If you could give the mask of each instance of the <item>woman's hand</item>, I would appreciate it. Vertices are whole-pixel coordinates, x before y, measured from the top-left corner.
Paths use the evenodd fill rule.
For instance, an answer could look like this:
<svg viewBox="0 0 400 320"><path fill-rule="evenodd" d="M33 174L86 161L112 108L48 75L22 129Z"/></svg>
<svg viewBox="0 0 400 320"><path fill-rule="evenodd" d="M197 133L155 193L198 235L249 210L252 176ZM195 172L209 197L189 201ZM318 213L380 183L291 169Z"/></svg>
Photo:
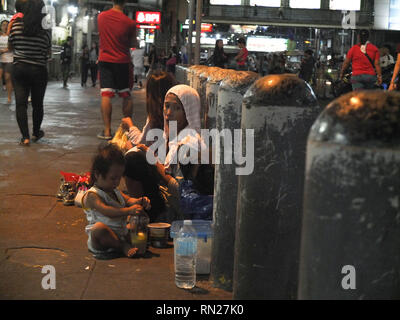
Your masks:
<svg viewBox="0 0 400 320"><path fill-rule="evenodd" d="M388 91L392 91L396 89L396 85L392 82L391 84L390 82L390 85L388 89Z"/></svg>
<svg viewBox="0 0 400 320"><path fill-rule="evenodd" d="M143 197L139 198L131 198L128 203L128 205L133 207L138 205L146 210L150 210L151 209L151 205L150 200L146 197Z"/></svg>
<svg viewBox="0 0 400 320"><path fill-rule="evenodd" d="M146 154L148 151L149 149L150 148L143 144L138 144L136 147L141 151L145 152Z"/></svg>
<svg viewBox="0 0 400 320"><path fill-rule="evenodd" d="M121 123L122 128L127 131L129 131L130 128L134 126L133 123L132 118L130 117L124 117L126 118L122 118Z"/></svg>

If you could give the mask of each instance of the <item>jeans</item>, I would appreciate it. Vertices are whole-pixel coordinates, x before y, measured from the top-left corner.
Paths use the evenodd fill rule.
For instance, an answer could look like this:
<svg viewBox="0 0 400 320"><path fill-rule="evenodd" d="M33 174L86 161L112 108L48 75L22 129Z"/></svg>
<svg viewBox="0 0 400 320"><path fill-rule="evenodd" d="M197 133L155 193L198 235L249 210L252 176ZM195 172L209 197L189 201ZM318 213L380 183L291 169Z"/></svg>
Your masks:
<svg viewBox="0 0 400 320"><path fill-rule="evenodd" d="M352 75L351 80L353 91L364 90L371 90L375 89L375 84L377 80L377 76L375 75L361 74L363 75L359 75L353 76Z"/></svg>
<svg viewBox="0 0 400 320"><path fill-rule="evenodd" d="M88 76L89 68L89 64L85 62L82 62L81 67L81 86L86 85L87 80Z"/></svg>
<svg viewBox="0 0 400 320"><path fill-rule="evenodd" d="M66 86L67 84L68 79L70 75L70 64L62 64L61 67L63 78L63 85Z"/></svg>
<svg viewBox="0 0 400 320"><path fill-rule="evenodd" d="M48 79L47 67L24 63L16 63L13 68L12 79L15 93L16 105L16 116L18 125L23 139L30 139L28 124L27 110L28 106L28 100L29 94L31 94L32 108L33 132L33 136L38 136L41 126L44 114L43 107L43 102Z"/></svg>
<svg viewBox="0 0 400 320"><path fill-rule="evenodd" d="M91 75L92 85L95 85L97 80L97 78L98 68L96 63L90 63L90 71Z"/></svg>

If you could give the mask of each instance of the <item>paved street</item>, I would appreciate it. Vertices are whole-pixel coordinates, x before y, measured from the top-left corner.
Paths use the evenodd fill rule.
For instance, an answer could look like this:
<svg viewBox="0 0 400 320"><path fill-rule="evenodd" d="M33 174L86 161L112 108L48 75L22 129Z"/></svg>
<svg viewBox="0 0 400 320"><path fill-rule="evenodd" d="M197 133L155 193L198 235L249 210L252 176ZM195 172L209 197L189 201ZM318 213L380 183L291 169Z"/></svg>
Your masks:
<svg viewBox="0 0 400 320"><path fill-rule="evenodd" d="M198 282L198 287L191 291L179 290L174 283L173 248L163 249L150 248L151 254L143 258L134 259L120 258L112 260L95 260L86 245L87 237L84 231L86 219L82 209L75 207L66 207L54 197L60 184L60 171L80 173L90 170L91 159L100 141L95 137L102 129L99 89L90 87L83 89L77 81L69 85L69 89L62 89L62 83L50 82L47 89L45 101L45 114L42 128L45 132L45 137L36 144L32 143L30 147L22 147L18 145L20 135L15 116L15 104L7 105L4 91L0 93L0 299L170 299L174 300L191 299L232 299L232 294L212 287L211 283L205 278ZM134 121L140 129L145 121L145 97L144 90L136 90L134 94ZM41 284L44 276L41 272L44 265L53 265L56 270L56 290L43 290ZM113 109L113 130L116 130L122 117L120 102L118 98ZM29 125L31 130L31 107L29 107Z"/></svg>

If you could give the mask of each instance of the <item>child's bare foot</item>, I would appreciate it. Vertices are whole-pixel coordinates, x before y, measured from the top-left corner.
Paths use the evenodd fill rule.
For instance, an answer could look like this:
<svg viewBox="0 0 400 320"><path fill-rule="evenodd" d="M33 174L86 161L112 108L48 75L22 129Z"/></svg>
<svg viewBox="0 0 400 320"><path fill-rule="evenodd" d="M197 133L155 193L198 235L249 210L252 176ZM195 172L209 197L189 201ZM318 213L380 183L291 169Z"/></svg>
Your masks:
<svg viewBox="0 0 400 320"><path fill-rule="evenodd" d="M129 258L131 258L135 256L138 250L138 248L131 247L129 246L125 246L123 250L124 254Z"/></svg>

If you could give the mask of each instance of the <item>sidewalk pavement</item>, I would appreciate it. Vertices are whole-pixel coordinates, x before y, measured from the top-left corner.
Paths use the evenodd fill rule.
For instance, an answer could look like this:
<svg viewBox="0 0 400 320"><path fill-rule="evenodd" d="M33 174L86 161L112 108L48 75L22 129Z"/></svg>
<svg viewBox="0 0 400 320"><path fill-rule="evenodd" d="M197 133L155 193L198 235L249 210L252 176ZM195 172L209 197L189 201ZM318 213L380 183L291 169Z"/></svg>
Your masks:
<svg viewBox="0 0 400 320"><path fill-rule="evenodd" d="M15 116L15 103L7 105L4 91L0 97L0 299L88 299L181 300L225 300L232 299L232 293L214 288L207 277L199 279L196 289L188 291L177 288L174 282L174 263L173 248L163 249L150 248L151 253L148 257L135 259L121 258L110 260L95 260L87 248L87 236L84 231L86 219L82 209L75 207L67 207L56 201L56 195L60 182L60 170L68 172L81 173L89 171L92 157L100 141L96 136L103 129L100 111L99 88L83 88L77 81L70 84L68 89L63 89L61 82L49 82L45 99L45 113L42 128L45 132L44 138L28 147L19 146L20 135ZM134 110L134 122L140 129L146 121L145 101L145 90L133 90ZM56 290L46 290L42 289L42 280L46 275L41 271L44 265L53 265L56 271ZM121 100L117 97L114 101L112 128L116 130L122 117ZM28 110L30 129L32 129L31 105Z"/></svg>

